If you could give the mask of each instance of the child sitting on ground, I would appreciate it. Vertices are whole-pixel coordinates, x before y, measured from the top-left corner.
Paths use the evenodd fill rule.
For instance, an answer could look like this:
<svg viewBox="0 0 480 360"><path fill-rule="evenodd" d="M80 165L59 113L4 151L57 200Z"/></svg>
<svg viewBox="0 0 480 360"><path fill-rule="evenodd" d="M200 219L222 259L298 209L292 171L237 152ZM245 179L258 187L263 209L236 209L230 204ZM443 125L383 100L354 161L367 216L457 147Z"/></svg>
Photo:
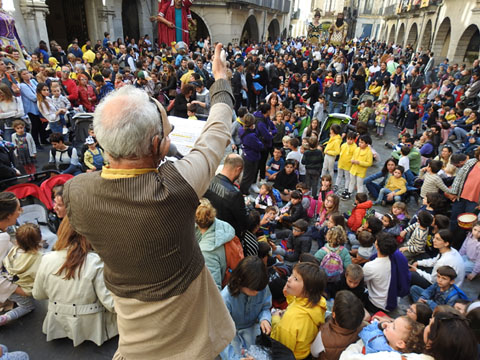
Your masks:
<svg viewBox="0 0 480 360"><path fill-rule="evenodd" d="M332 283L338 281L345 270L347 266L351 264L351 258L347 249L343 246L346 241L346 234L344 229L340 226L335 226L328 230L326 236L327 244L317 251L315 254L316 259L320 262L320 266L326 271L328 283Z"/></svg>
<svg viewBox="0 0 480 360"><path fill-rule="evenodd" d="M261 185L259 193L255 201L255 208L259 213L263 214L266 208L270 206L274 206L276 204L275 195L274 197L272 186L266 183Z"/></svg>
<svg viewBox="0 0 480 360"><path fill-rule="evenodd" d="M285 165L285 161L283 157L282 156L282 152L280 148L274 148L273 152L273 156L268 160L266 168L266 172L267 180L273 181L276 177L278 172L279 172L283 169Z"/></svg>
<svg viewBox="0 0 480 360"><path fill-rule="evenodd" d="M468 299L463 291L454 284L457 273L451 266L442 266L437 269L437 276L436 283L431 285L426 289L421 288L420 286L414 285L411 287L410 292L412 299L415 302L419 301L428 304L433 311L438 305L448 305L453 306L458 298L466 300Z"/></svg>
<svg viewBox="0 0 480 360"><path fill-rule="evenodd" d="M465 273L469 275L467 275L468 280L474 280L476 276L480 273L480 222L477 222L473 227L471 233L468 234L459 252L463 259L465 264Z"/></svg>
<svg viewBox="0 0 480 360"><path fill-rule="evenodd" d="M371 200L368 200L368 197L366 193L357 193L355 197L355 202L354 207L351 212L351 215L348 216L347 226L354 232L358 230L358 229L362 224L367 212L371 208L373 204Z"/></svg>
<svg viewBox="0 0 480 360"><path fill-rule="evenodd" d="M290 201L291 192L295 190L296 184L298 183L298 179L295 173L295 160L286 160L284 169L278 172L275 178L273 187L279 191L281 195L282 201Z"/></svg>
<svg viewBox="0 0 480 360"><path fill-rule="evenodd" d="M286 261L293 262L298 261L299 257L302 253L309 253L311 248L312 242L311 237L307 234L305 234L308 228L308 224L304 219L299 219L293 223L293 227L286 240L286 248L277 247L277 250L273 253L282 255Z"/></svg>
<svg viewBox="0 0 480 360"><path fill-rule="evenodd" d="M408 317L409 316L402 316L391 322L387 322L379 323L376 321L362 329L359 335L364 347L364 353L369 354L384 351L392 352L409 353L413 352L418 353L422 353L424 346L423 338L424 326Z"/></svg>
<svg viewBox="0 0 480 360"><path fill-rule="evenodd" d="M409 261L415 260L421 254L425 253L425 249L429 231L429 227L430 227L433 221L433 216L426 211L421 211L418 215L418 219L417 223L409 226L404 230L400 233L400 237L404 238L411 233L411 235L408 241L404 246L399 249L403 254Z"/></svg>
<svg viewBox="0 0 480 360"><path fill-rule="evenodd" d="M269 335L271 331L271 315L270 308L272 304L272 297L268 286L268 278L266 267L260 258L253 256L248 256L241 260L233 271L228 284L222 291L221 294L227 308L235 324L236 330L236 334L233 340L221 353L221 358L226 360L240 358L242 354L242 350L247 350L251 345L255 345L255 339L261 332Z"/></svg>
<svg viewBox="0 0 480 360"><path fill-rule="evenodd" d="M353 249L349 252L352 257L352 264L363 264L369 261L372 255L375 254L375 249L374 245L375 241L375 238L371 232L367 231L362 231L357 234L357 239L360 245L357 249Z"/></svg>
<svg viewBox="0 0 480 360"><path fill-rule="evenodd" d="M382 216L382 223L384 227L384 231L393 235L397 238L402 230L399 224L397 218L392 214L388 213Z"/></svg>
<svg viewBox="0 0 480 360"><path fill-rule="evenodd" d="M84 162L87 168L87 172L90 172L102 170L103 166L108 164L105 157L102 149L98 145L95 138L91 136L86 138L85 144L89 147L84 153Z"/></svg>
<svg viewBox="0 0 480 360"><path fill-rule="evenodd" d="M310 355L310 347L318 333L320 325L325 322L326 300L322 295L326 285L326 276L324 271L315 264L307 262L296 264L284 288L284 293L287 299L288 306L281 317L282 312L275 312L272 317L272 326L273 328L271 337L286 346L293 351L296 359L304 359Z"/></svg>
<svg viewBox="0 0 480 360"><path fill-rule="evenodd" d="M408 219L408 214L407 205L403 202L395 202L392 207L391 212L396 218L402 229L406 228L408 225L409 217Z"/></svg>
<svg viewBox="0 0 480 360"><path fill-rule="evenodd" d="M343 351L352 343L358 340L358 335L363 327L362 323L364 315L363 304L355 295L348 291L340 291L336 294L332 312L332 316L320 327L320 331L311 347L311 353L315 358L326 359L338 359Z"/></svg>
<svg viewBox="0 0 480 360"><path fill-rule="evenodd" d="M17 303L17 307L0 316L0 326L4 325L25 315L34 310L35 306L32 293L35 276L41 261L42 255L39 251L40 245L42 239L40 229L36 224L27 224L22 225L17 229L16 236L17 245L11 248L8 254L3 260L3 265L7 273L8 278L17 286L13 293L7 294L2 294L1 298L7 297L11 301Z"/></svg>
<svg viewBox="0 0 480 360"><path fill-rule="evenodd" d="M428 325L432 316L432 309L426 304L422 302L417 302L410 305L406 312L406 316L407 316L414 321L418 322L426 326ZM377 320L380 322L392 322L395 320L382 312L380 312L372 316L372 320Z"/></svg>
<svg viewBox="0 0 480 360"><path fill-rule="evenodd" d="M272 235L274 235L275 225L275 218L277 214L277 209L274 205L265 209L265 213L261 216L259 226L259 230L257 233L258 236L265 236L268 238L272 238Z"/></svg>
<svg viewBox="0 0 480 360"><path fill-rule="evenodd" d="M346 269L340 280L334 284L331 288L332 292L330 293L330 297L335 297L337 292L344 290L347 290L351 292L360 300L364 303L368 296L363 278L363 270L361 266L357 264L349 264Z"/></svg>
<svg viewBox="0 0 480 360"><path fill-rule="evenodd" d="M384 207L387 201L401 201L401 195L406 193L406 179L402 176L404 171L403 167L399 166L396 166L392 176L389 177L385 187L380 190L377 200L372 204L377 205L381 203Z"/></svg>
<svg viewBox="0 0 480 360"><path fill-rule="evenodd" d="M437 192L440 190L448 194L450 191L443 181L441 177L437 173L442 169L443 163L439 160L432 160L426 168L421 169L420 174L420 178L424 178L424 181L421 188L420 195L423 199L428 193L433 192Z"/></svg>
<svg viewBox="0 0 480 360"><path fill-rule="evenodd" d="M290 201L282 210L282 214L278 217L277 221L285 227L287 228L291 227L292 223L297 220L306 218L306 212L302 205L302 194L296 190L291 193L291 197Z"/></svg>
<svg viewBox="0 0 480 360"><path fill-rule="evenodd" d="M373 215L368 217L361 227L357 229L357 234L361 233L363 231L367 231L371 233L374 237L380 232L381 232L383 228L383 224L381 220L376 217L376 216ZM356 235L351 233L348 237L349 244L352 249L355 249L359 247L360 243L356 237Z"/></svg>

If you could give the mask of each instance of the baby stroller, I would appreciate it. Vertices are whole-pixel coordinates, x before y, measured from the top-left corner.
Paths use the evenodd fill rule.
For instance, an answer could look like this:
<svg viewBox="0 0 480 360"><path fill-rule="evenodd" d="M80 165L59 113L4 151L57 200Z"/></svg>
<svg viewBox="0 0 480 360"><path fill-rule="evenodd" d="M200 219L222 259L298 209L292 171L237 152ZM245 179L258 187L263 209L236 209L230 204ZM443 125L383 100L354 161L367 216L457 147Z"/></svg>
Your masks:
<svg viewBox="0 0 480 360"><path fill-rule="evenodd" d="M322 144L328 140L330 136L330 127L334 124L339 124L344 132L352 120L352 118L345 114L335 113L331 113L333 114L329 114L326 120L323 124L320 133L319 143Z"/></svg>
<svg viewBox="0 0 480 360"><path fill-rule="evenodd" d="M77 150L79 154L81 149L85 141L88 136L88 130L90 125L93 124L93 114L89 113L79 113L74 115L72 121L72 130L73 135L72 144Z"/></svg>
<svg viewBox="0 0 480 360"><path fill-rule="evenodd" d="M51 200L47 198L38 185L31 183L26 183L24 184L18 184L10 187L5 190L6 191L14 193L20 201L23 212L17 220L18 225L22 225L26 223L32 223L38 225L42 234L42 238L46 243L44 247L45 251L50 251L58 238L49 225L48 218L48 212L47 207Z"/></svg>

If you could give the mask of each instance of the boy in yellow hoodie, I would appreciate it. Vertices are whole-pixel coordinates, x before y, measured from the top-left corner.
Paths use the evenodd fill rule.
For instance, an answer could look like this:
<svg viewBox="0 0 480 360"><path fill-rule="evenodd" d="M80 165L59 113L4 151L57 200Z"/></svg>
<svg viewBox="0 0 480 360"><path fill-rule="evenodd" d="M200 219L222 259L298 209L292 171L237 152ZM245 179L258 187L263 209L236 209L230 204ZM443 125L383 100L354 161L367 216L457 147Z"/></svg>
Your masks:
<svg viewBox="0 0 480 360"><path fill-rule="evenodd" d="M366 175L367 169L372 165L373 161L373 154L370 147L372 143L371 137L368 135L363 135L359 137L358 146L353 155L351 161L352 165L350 169L350 180L348 192L341 195L342 200L349 200L356 186L359 194L364 192L363 182Z"/></svg>
<svg viewBox="0 0 480 360"><path fill-rule="evenodd" d="M337 124L333 124L330 128L330 137L328 141L324 150L324 161L321 176L328 174L334 179L334 167L336 156L340 154L340 149L342 141L341 132L341 127ZM333 191L336 191L335 187Z"/></svg>
<svg viewBox="0 0 480 360"><path fill-rule="evenodd" d="M272 314L272 329L271 337L286 346L293 352L296 359L306 359L310 354L310 347L318 333L320 324L325 323L326 301L322 294L326 286L327 278L325 273L317 264L306 262L296 264L291 275L288 279L283 291L288 303L287 310Z"/></svg>
<svg viewBox="0 0 480 360"><path fill-rule="evenodd" d="M355 151L357 147L356 142L355 144L356 134L353 132L347 132L347 141L341 145L340 156L338 162L338 169L336 183L337 188L340 189L341 182L344 177L345 179L344 191L341 195L346 194L348 191L350 180L350 170L352 165L351 160Z"/></svg>
<svg viewBox="0 0 480 360"><path fill-rule="evenodd" d="M0 294L0 299L4 300L6 295L10 301L14 302L19 306L0 316L0 326L25 315L32 311L35 307L32 295L33 286L36 274L41 261L42 255L40 252L41 232L37 225L27 223L18 228L16 234L17 246L14 246L3 260L3 266L8 273L8 277L17 287L13 293L5 294Z"/></svg>
<svg viewBox="0 0 480 360"><path fill-rule="evenodd" d="M398 202L402 201L401 196L399 196L406 192L406 179L402 177L404 170L403 166L396 166L392 176L390 176L385 187L380 190L379 195L377 199L374 203L374 206L381 203L383 207L386 205L386 201L393 201Z"/></svg>

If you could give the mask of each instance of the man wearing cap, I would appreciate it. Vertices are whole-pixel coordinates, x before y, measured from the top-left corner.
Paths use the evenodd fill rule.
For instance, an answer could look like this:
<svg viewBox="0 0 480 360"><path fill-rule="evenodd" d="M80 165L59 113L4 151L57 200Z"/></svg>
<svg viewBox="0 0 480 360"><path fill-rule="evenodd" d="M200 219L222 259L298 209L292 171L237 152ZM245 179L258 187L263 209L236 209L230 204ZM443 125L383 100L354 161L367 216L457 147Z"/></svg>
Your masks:
<svg viewBox="0 0 480 360"><path fill-rule="evenodd" d="M211 89L212 106L208 121L190 153L174 163L164 160L170 146L169 134L172 129L163 106L132 86L125 86L109 95L96 109L94 120L95 133L109 160L110 166L102 171L79 175L65 185L64 196L68 217L73 228L88 239L104 262L104 277L106 285L113 295L117 314L119 335L119 348L114 356L114 360L125 359L213 359L228 345L235 335L235 326L207 268L194 233L195 213L199 200L206 191L229 141L233 101L221 44L217 44L212 71L216 80Z"/></svg>
<svg viewBox="0 0 480 360"><path fill-rule="evenodd" d="M137 78L134 84L135 87L143 90L147 92L147 93L150 97L153 96L154 92L154 85L151 80L152 80L145 71L142 70L137 72Z"/></svg>

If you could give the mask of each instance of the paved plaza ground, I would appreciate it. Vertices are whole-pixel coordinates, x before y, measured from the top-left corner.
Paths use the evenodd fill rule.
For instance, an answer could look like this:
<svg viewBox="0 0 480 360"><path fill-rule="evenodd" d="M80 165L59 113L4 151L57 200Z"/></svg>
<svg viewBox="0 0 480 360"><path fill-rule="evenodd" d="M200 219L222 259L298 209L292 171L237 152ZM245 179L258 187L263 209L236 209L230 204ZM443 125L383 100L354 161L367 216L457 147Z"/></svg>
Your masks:
<svg viewBox="0 0 480 360"><path fill-rule="evenodd" d="M47 309L47 305L46 301L36 301L37 308L30 314L6 326L0 328L0 343L6 345L11 351L18 350L22 350L27 352L32 360L65 360L87 359L90 360L111 359L116 350L118 342L118 336L99 347L91 342L86 342L77 347L73 347L72 341L67 339L55 340L50 342L46 342L46 338L42 331L42 325ZM384 147L384 141L395 141L397 133L400 131L390 124L387 126L385 139L379 140L374 137L374 147L379 153L381 157L381 162L376 164L369 169L367 175L379 171L383 165L383 163L390 155L391 150ZM480 290L480 278L472 282L465 279L463 288L469 297L476 298ZM399 304L399 306L392 314L397 315L403 314L408 306L408 299L404 298ZM341 213L352 209L353 200L341 201ZM408 210L410 214L414 214L418 207L413 200L408 205ZM39 155L39 163L45 163L49 160L47 151ZM376 210L380 212L384 211L388 211L388 208L383 208L377 205ZM316 243L312 251L316 250Z"/></svg>

